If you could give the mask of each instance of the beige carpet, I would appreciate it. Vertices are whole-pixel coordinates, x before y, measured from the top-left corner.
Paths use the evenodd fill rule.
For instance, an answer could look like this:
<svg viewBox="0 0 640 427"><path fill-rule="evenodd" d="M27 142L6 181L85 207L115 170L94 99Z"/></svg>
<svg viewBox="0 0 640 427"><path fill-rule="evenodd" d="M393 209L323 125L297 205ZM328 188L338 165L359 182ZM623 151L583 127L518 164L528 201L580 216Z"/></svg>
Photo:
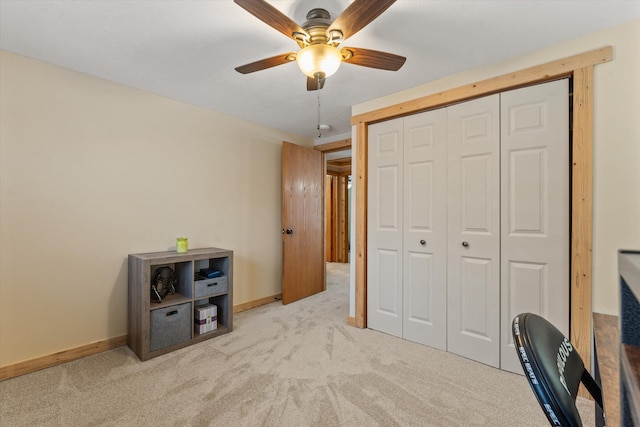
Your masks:
<svg viewBox="0 0 640 427"><path fill-rule="evenodd" d="M524 377L502 371L447 353L373 331L345 326L348 309L348 264L328 264L328 291L283 307L279 302L235 315L233 333L142 363L126 346L121 348L9 380L0 382L0 426L378 426L544 426L548 425ZM580 401L585 425L593 425L593 408L588 401Z"/></svg>

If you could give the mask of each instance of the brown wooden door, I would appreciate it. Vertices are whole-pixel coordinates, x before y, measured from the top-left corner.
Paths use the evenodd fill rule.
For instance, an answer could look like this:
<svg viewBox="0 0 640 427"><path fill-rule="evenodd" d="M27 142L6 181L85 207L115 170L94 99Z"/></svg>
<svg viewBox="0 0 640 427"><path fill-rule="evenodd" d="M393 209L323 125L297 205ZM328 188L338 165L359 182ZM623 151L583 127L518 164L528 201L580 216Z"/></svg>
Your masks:
<svg viewBox="0 0 640 427"><path fill-rule="evenodd" d="M324 235L324 193L323 189L324 167L322 153L316 150L289 143L283 141L282 154L282 212L283 266L282 303L287 304L325 290Z"/></svg>

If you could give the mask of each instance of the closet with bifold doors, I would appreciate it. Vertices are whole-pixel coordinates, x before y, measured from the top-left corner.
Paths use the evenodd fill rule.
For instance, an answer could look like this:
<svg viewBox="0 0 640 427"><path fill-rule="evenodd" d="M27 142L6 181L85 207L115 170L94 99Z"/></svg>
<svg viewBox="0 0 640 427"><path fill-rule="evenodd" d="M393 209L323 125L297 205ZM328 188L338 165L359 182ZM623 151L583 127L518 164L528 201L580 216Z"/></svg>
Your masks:
<svg viewBox="0 0 640 427"><path fill-rule="evenodd" d="M569 336L570 238L569 80L564 79L488 96L442 108L374 124L368 127L367 322L369 328L444 350L503 369L521 373L510 331L512 318L520 312L532 312L544 317Z"/></svg>

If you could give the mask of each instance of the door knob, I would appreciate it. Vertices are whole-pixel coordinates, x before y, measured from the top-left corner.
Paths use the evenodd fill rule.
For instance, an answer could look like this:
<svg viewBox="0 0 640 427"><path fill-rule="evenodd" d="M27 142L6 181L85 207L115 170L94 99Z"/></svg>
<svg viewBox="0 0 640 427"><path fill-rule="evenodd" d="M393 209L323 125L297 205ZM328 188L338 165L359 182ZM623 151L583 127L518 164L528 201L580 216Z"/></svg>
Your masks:
<svg viewBox="0 0 640 427"><path fill-rule="evenodd" d="M420 244L424 246L425 244L426 246L426 242L423 238L423 240L420 240Z"/></svg>
<svg viewBox="0 0 640 427"><path fill-rule="evenodd" d="M462 244L462 246L466 248L467 247L469 247L469 243L465 241L463 241Z"/></svg>
<svg viewBox="0 0 640 427"><path fill-rule="evenodd" d="M293 230L291 229L287 229L286 232L286 234L290 234L289 235L293 234Z"/></svg>

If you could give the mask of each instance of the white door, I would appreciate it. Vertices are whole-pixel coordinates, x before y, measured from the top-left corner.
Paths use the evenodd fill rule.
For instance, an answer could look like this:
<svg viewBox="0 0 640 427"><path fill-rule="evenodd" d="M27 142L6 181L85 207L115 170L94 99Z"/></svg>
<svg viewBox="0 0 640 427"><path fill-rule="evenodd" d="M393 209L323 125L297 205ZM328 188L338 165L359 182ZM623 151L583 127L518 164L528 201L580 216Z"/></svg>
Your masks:
<svg viewBox="0 0 640 427"><path fill-rule="evenodd" d="M500 345L500 210L499 94L448 107L448 334L447 350L492 366L499 367Z"/></svg>
<svg viewBox="0 0 640 427"><path fill-rule="evenodd" d="M440 349L446 350L446 211L446 134L446 109L439 109L404 118L404 156L403 169L404 173L403 258L403 338Z"/></svg>
<svg viewBox="0 0 640 427"><path fill-rule="evenodd" d="M534 312L548 319L568 335L569 323L569 177L568 82L564 80L495 95L420 114L369 126L369 151L367 305L368 327L458 354L489 365L521 373L511 336L511 319L520 312Z"/></svg>
<svg viewBox="0 0 640 427"><path fill-rule="evenodd" d="M370 328L402 338L403 303L402 298L402 220L403 192L402 194L403 134L402 120L398 119L371 125L368 129L368 204L367 301L367 323Z"/></svg>
<svg viewBox="0 0 640 427"><path fill-rule="evenodd" d="M501 153L502 181L501 185L502 211L501 219L502 227L501 251L502 263L501 286L502 312L501 369L523 373L516 355L511 332L511 321L518 313L531 312L546 318L568 336L569 330L569 290L570 286L569 257L569 131L568 80L558 81L501 93Z"/></svg>

